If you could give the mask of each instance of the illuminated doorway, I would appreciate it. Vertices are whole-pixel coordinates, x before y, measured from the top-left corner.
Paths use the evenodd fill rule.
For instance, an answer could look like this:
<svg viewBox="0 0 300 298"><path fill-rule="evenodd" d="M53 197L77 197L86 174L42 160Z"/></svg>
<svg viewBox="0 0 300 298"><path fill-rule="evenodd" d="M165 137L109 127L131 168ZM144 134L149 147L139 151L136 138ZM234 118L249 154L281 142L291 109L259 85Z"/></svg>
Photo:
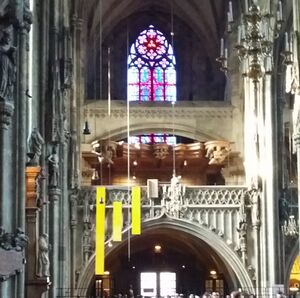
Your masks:
<svg viewBox="0 0 300 298"><path fill-rule="evenodd" d="M146 297L160 297L175 296L176 292L176 273L172 272L142 272L140 275L140 282L141 296Z"/></svg>

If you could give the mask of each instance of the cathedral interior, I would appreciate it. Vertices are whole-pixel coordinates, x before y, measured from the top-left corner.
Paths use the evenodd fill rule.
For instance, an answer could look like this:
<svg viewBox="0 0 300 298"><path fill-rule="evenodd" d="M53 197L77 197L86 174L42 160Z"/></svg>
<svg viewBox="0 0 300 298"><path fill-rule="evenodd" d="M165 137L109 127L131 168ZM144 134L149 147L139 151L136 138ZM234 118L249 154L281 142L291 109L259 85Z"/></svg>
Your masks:
<svg viewBox="0 0 300 298"><path fill-rule="evenodd" d="M0 298L21 298L172 297L300 297L299 225L300 221L300 122L300 0L17 0L0 0L0 195Z"/></svg>

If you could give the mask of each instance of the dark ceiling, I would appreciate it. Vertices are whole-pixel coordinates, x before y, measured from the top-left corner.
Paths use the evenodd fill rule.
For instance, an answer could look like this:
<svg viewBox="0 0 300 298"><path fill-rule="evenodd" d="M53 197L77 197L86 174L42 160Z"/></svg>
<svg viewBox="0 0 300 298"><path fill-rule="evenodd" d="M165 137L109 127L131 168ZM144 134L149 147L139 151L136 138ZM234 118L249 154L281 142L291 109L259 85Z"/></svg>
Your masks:
<svg viewBox="0 0 300 298"><path fill-rule="evenodd" d="M176 18L188 24L193 31L198 34L208 53L216 56L219 45L219 40L223 35L225 30L228 1L226 0L142 0L91 0L87 1L82 1L82 7L78 7L83 16L83 18L87 25L87 34L90 39L94 39L94 36L99 36L99 23L102 23L103 33L103 40L105 39L105 35L109 33L118 23L123 21L138 13L145 12L151 12L155 11L171 15L171 11L173 11L174 23Z"/></svg>

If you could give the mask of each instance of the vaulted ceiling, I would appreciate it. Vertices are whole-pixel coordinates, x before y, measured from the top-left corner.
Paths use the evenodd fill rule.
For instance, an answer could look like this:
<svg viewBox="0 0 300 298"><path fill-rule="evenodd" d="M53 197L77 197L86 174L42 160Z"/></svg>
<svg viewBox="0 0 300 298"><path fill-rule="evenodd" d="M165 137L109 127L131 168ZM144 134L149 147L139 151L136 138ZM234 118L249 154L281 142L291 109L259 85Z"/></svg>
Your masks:
<svg viewBox="0 0 300 298"><path fill-rule="evenodd" d="M172 10L174 18L174 28L176 25L176 19L185 23L198 36L206 50L208 54L216 56L218 52L220 37L224 35L228 5L228 0L101 0L84 0L78 8L81 15L84 20L86 25L88 39L92 40L99 35L99 28L102 27L103 39L121 22L133 18L136 14L145 13L151 13L155 12L163 14L171 23Z"/></svg>

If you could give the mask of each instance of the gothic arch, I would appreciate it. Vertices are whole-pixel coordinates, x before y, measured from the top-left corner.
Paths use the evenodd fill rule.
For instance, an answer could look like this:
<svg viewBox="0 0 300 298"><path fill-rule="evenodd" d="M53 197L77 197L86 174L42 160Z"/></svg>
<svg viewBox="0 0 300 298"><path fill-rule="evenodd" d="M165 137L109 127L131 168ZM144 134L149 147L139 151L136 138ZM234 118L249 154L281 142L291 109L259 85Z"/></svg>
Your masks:
<svg viewBox="0 0 300 298"><path fill-rule="evenodd" d="M164 218L156 219L145 222L143 222L143 231L145 232L148 230L162 227L166 227L172 230L182 231L203 241L218 255L225 265L228 273L232 282L232 286L235 288L239 287L244 288L253 293L254 291L254 285L245 267L234 251L218 236L208 229L198 225L185 221L176 219ZM95 254L93 254L88 263L81 273L79 278L77 287L79 296L86 296L94 277L95 259ZM117 245L106 251L106 257L108 256L124 242ZM127 237L127 230L123 230L123 235L125 241Z"/></svg>
<svg viewBox="0 0 300 298"><path fill-rule="evenodd" d="M202 127L201 130L196 130L194 127L180 123L174 123L174 134L190 138L191 139L202 141L215 140L221 139L226 140L227 138L218 134L214 131L210 131ZM148 132L155 133L162 133L162 126L164 126L163 131L165 133L173 134L173 128L172 123L147 123L136 123L130 127L130 132L133 134L150 133ZM127 126L124 126L117 129L110 131L110 138L115 140L119 140L127 137ZM98 135L96 139L105 139L109 137L106 133L102 135Z"/></svg>

